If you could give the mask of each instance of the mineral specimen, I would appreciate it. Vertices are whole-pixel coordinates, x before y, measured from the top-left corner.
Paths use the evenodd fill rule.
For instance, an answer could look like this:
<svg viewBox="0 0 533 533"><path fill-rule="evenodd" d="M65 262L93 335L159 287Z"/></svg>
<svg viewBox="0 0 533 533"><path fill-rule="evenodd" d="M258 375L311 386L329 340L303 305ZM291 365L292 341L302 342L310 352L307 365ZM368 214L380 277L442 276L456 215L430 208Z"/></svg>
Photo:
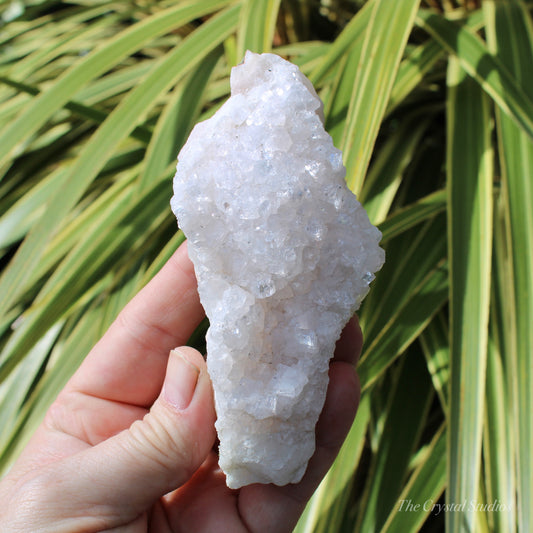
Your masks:
<svg viewBox="0 0 533 533"><path fill-rule="evenodd" d="M282 485L300 481L315 447L315 425L324 403L328 380L328 364L341 330L368 291L371 280L384 261L384 253L378 245L381 235L345 183L342 156L323 127L322 103L308 79L292 64L275 55L246 53L245 61L231 72L231 96L212 118L197 125L179 155L171 206L188 240L189 255L194 264L200 297L211 324L207 334L208 369L214 386L221 469L226 473L228 487L235 488L256 482Z"/></svg>

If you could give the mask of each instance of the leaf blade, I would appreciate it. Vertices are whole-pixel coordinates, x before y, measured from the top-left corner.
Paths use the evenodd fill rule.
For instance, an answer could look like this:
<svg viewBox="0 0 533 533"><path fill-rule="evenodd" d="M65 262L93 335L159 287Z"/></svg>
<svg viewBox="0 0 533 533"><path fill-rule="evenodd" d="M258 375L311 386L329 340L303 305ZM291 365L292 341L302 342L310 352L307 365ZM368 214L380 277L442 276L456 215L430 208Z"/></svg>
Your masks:
<svg viewBox="0 0 533 533"><path fill-rule="evenodd" d="M483 42L471 31L452 22L437 14L420 10L416 20L418 25L429 33L448 51L457 56L466 72L476 80L506 115L510 117L533 139L533 101L518 84L501 61L491 54Z"/></svg>
<svg viewBox="0 0 533 533"><path fill-rule="evenodd" d="M450 383L448 447L449 452L447 503L452 505L465 501L476 501L478 496L481 461L481 442L483 422L490 294L490 276L492 233L492 166L491 135L488 98L481 91L479 85L462 70L457 59L450 57L448 81L449 92L447 121L448 125L448 253L450 260ZM452 513L448 518L446 527L448 532L471 531L477 526L475 512L468 505L462 512Z"/></svg>
<svg viewBox="0 0 533 533"><path fill-rule="evenodd" d="M388 100L406 43L412 27L418 6L420 0L402 0L392 3L385 0L376 0L369 23L365 33L365 39L359 65L359 71L354 86L341 148L345 155L345 164L347 171L346 179L351 190L357 194L361 189L381 122L386 110ZM373 61L365 61L368 55L373 56Z"/></svg>

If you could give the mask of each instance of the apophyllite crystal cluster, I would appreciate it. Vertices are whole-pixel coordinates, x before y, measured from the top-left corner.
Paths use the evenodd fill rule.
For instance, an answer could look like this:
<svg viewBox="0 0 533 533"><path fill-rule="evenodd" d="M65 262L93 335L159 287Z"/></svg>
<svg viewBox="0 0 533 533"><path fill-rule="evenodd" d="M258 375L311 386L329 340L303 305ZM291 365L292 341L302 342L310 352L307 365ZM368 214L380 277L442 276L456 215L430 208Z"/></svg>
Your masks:
<svg viewBox="0 0 533 533"><path fill-rule="evenodd" d="M384 261L384 252L377 246L382 234L370 223L367 214L346 186L342 155L324 129L321 102L310 82L294 65L273 54L247 53L244 62L231 72L231 96L212 118L197 125L179 155L171 206L188 240L189 254L195 267L200 297L210 322L207 338L207 362L215 393L220 461L230 489L257 482L281 485L300 481L315 447L315 425L324 403L328 380L328 364L342 329L368 291L371 280Z"/></svg>

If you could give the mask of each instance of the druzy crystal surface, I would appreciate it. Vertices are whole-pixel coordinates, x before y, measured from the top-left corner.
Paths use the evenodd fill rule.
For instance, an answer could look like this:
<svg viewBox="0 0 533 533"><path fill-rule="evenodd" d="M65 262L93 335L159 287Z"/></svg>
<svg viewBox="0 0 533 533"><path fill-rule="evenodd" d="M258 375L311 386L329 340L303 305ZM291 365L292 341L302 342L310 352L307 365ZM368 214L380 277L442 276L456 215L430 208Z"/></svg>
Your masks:
<svg viewBox="0 0 533 533"><path fill-rule="evenodd" d="M211 119L197 124L179 155L171 206L188 240L188 250L195 267L200 297L210 322L207 338L207 364L214 388L221 469L226 473L228 486L233 489L256 482L282 485L299 481L315 448L315 425L324 403L328 380L328 365L341 330L369 290L369 284L384 261L384 252L378 246L381 234L370 222L365 211L346 186L342 156L323 127L322 104L313 87L297 67L275 55L246 53L245 61L231 72L231 96Z"/></svg>

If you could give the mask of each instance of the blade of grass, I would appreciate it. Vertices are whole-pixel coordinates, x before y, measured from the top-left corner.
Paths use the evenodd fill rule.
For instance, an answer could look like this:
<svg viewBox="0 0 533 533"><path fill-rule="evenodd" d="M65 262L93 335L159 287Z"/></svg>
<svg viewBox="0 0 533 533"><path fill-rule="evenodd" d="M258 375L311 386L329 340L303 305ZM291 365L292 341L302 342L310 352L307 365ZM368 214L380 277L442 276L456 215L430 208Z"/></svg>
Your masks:
<svg viewBox="0 0 533 533"><path fill-rule="evenodd" d="M141 113L145 113L161 93L165 91L180 79L233 31L238 17L239 6L234 6L204 23L158 64L147 78L126 97L97 131L73 166L61 194L53 198L39 225L31 231L0 279L0 308L7 310L25 287L25 283L34 265L38 263L48 240L70 208L76 203L91 182L104 165L113 150L128 134L133 128Z"/></svg>
<svg viewBox="0 0 533 533"><path fill-rule="evenodd" d="M380 224L379 228L382 233L382 243L385 243L421 223L443 212L446 208L446 190L438 190L416 202L396 211Z"/></svg>
<svg viewBox="0 0 533 533"><path fill-rule="evenodd" d="M399 497L396 505L389 515L380 533L416 533L420 531L425 521L432 511L435 512L432 505L436 504L445 487L446 479L446 439L445 425L443 424L434 436L426 451L426 456L412 476Z"/></svg>
<svg viewBox="0 0 533 533"><path fill-rule="evenodd" d="M515 475L513 451L513 432L508 431L514 421L511 407L508 402L509 396L505 380L505 374L501 358L501 354L493 342L489 339L487 363L486 408L483 445L484 449L485 479L487 486L487 499L488 503L499 502L505 506L505 510L492 513L487 513L491 531L497 531L503 533L511 533L516 531L516 513L511 511L515 508Z"/></svg>
<svg viewBox="0 0 533 533"><path fill-rule="evenodd" d="M433 40L429 40L412 50L400 64L395 82L392 88L390 98L387 107L386 114L390 114L394 109L398 107L413 90L418 87L423 79L425 74L432 69L435 64L444 56L444 51L440 45Z"/></svg>
<svg viewBox="0 0 533 533"><path fill-rule="evenodd" d="M350 21L332 44L317 67L308 75L310 80L315 86L320 84L329 70L336 66L348 49L350 49L353 45L364 37L364 33L371 19L376 0L369 0L363 7Z"/></svg>
<svg viewBox="0 0 533 533"><path fill-rule="evenodd" d="M103 123L108 116L108 113L96 108L85 105L76 101L69 101L64 104L64 108L67 109L79 117L88 119L97 124ZM14 80L4 76L0 76L0 82L10 86L31 95L36 96L40 94L40 90L35 87ZM131 133L132 137L141 141L146 144L150 141L151 135L151 131L146 127L141 125L134 128Z"/></svg>
<svg viewBox="0 0 533 533"><path fill-rule="evenodd" d="M413 292L405 304L394 312L392 317L382 330L368 346L361 359L358 369L363 390L371 386L423 331L433 316L446 302L448 289L447 272L443 265L430 273Z"/></svg>
<svg viewBox="0 0 533 533"><path fill-rule="evenodd" d="M137 177L137 168L135 167L121 175L119 179L95 198L90 201L85 209L73 212L60 231L56 234L47 247L39 263L28 278L28 286L36 285L43 286L40 280L50 276L49 272L74 248L79 245L89 248L95 244L93 238L100 233L104 235L107 229L113 228L117 220L132 202L133 198L133 193L131 185Z"/></svg>
<svg viewBox="0 0 533 533"><path fill-rule="evenodd" d="M170 181L158 183L138 198L134 204L125 204L122 210L113 212L115 218L111 227L103 232L100 226L104 221L99 221L100 225L92 228L90 234L80 241L59 265L41 289L33 304L24 315L23 321L10 339L3 351L3 359L0 364L0 382L11 373L27 352L46 330L49 325L73 312L85 301L95 296L102 288L97 284L108 285L112 267L116 270L121 261L128 262L135 259L141 249L144 254L149 248L144 240L157 243L156 239L148 240L150 233L160 231L165 219L170 220L167 207L170 194Z"/></svg>
<svg viewBox="0 0 533 533"><path fill-rule="evenodd" d="M404 170L412 159L424 132L428 125L428 120L422 120L417 115L410 119L405 119L397 131L393 133L381 148L369 171L359 198L365 207L372 223L378 224L384 221L389 211L402 180Z"/></svg>
<svg viewBox="0 0 533 533"><path fill-rule="evenodd" d="M62 323L56 323L42 337L28 353L21 364L16 371L0 384L0 427L7 428L11 428L15 426L17 417L32 389L33 384L43 370L49 353L61 330ZM6 440L10 437L10 432L2 432L0 435L0 450L7 444Z"/></svg>
<svg viewBox="0 0 533 533"><path fill-rule="evenodd" d="M531 177L533 173L533 142L504 113L498 111L496 115L502 176L502 200L505 229L505 252L500 252L498 268L500 276L505 273L506 283L501 285L506 291L502 296L502 316L508 316L512 323L506 322L502 336L506 358L505 363L509 378L508 385L513 400L515 421L514 429L516 450L517 498L517 523L519 531L529 531L533 526L533 491L531 481L533 477L533 460L530 453L533 448L533 422L531 418L531 406L533 402L533 298L533 187ZM533 73L531 67L533 60L533 34L531 17L523 3L514 1L496 2L489 1L484 8L487 18L487 36L490 48L496 53L498 59L506 65L514 79L528 97L533 100ZM513 95L506 94L508 101Z"/></svg>
<svg viewBox="0 0 533 533"><path fill-rule="evenodd" d="M361 510L354 532L380 531L393 508L402 489L403 484L408 475L409 464L425 425L428 412L433 396L433 391L423 356L418 352L413 352L402 359L398 375L389 396L389 404L382 416L386 417L377 452L373 457L374 461L370 469L365 490L365 497L361 503Z"/></svg>
<svg viewBox="0 0 533 533"><path fill-rule="evenodd" d="M175 234L165 245L157 256L153 261L140 281L137 290L139 290L151 280L164 265L172 255L185 240L185 236L181 230L178 230Z"/></svg>
<svg viewBox="0 0 533 533"><path fill-rule="evenodd" d="M227 5L230 0L204 0L200 2L186 2L165 10L134 25L105 42L93 52L75 64L56 81L53 86L33 100L23 113L3 130L0 136L0 167L10 158L17 146L35 132L59 109L67 102L86 84L110 69L124 58L140 49L146 42L172 29L183 25L197 18L208 14Z"/></svg>
<svg viewBox="0 0 533 533"><path fill-rule="evenodd" d="M144 190L156 176L162 176L170 162L175 161L180 149L186 140L202 107L203 102L202 95L215 67L223 52L222 47L217 47L200 62L189 76L178 86L161 114L148 147L139 179L139 191Z"/></svg>
<svg viewBox="0 0 533 533"><path fill-rule="evenodd" d="M56 192L58 186L63 180L68 169L61 167L44 179L40 181L25 194L4 213L0 218L0 249L8 246L23 238L31 226L43 213L46 207L46 203Z"/></svg>
<svg viewBox="0 0 533 533"><path fill-rule="evenodd" d="M398 72L391 94L387 110L387 114L391 113L406 97L410 92L418 86L423 79L425 74L444 56L444 51L442 47L439 43L432 39L427 41L413 49L401 63ZM475 32L484 26L484 18L481 10L475 10L468 18L464 25Z"/></svg>
<svg viewBox="0 0 533 533"><path fill-rule="evenodd" d="M49 406L74 372L114 319L119 311L133 295L139 278L142 274L142 269L138 269L138 273L125 280L120 290L107 294L105 300L97 300L87 309L82 309L68 321L61 333L58 343L54 347L46 371L24 406L19 413L17 421L4 447L0 448L0 475L5 472L24 447L38 425L42 420Z"/></svg>
<svg viewBox="0 0 533 533"><path fill-rule="evenodd" d="M420 9L416 21L418 26L425 30L450 53L456 55L465 71L475 79L506 115L511 118L533 139L533 100L520 86L501 60L490 53L483 41L472 31L453 22L448 20L443 16Z"/></svg>
<svg viewBox="0 0 533 533"><path fill-rule="evenodd" d="M517 507L517 471L515 464L519 432L517 426L518 405L517 352L517 321L515 316L514 279L510 257L512 253L508 241L509 234L507 204L504 191L495 196L494 223L494 245L493 258L491 315L487 373L487 410L484 445L486 466L487 490L490 502L497 499L514 510L503 515L494 516L494 529L504 532L515 532L518 513L514 511ZM509 431L510 427L518 430Z"/></svg>
<svg viewBox="0 0 533 533"><path fill-rule="evenodd" d="M66 20L68 27L64 28L53 25L56 35L44 38L40 31L31 41L36 47L33 53L10 65L9 74L13 78L24 80L31 76L34 80L40 69L48 65L64 54L75 52L79 53L86 49L91 43L102 39L113 30L109 28L117 23L120 18L124 17L124 13L110 13L109 6L100 5L83 13L83 17L70 17ZM81 24L88 19L93 19L90 24ZM108 28L107 32L101 31Z"/></svg>
<svg viewBox="0 0 533 533"><path fill-rule="evenodd" d="M308 77L313 70L322 60L331 47L331 43L318 41L308 41L306 42L298 42L285 44L275 47L274 53L290 58L290 61L297 65L304 74Z"/></svg>
<svg viewBox="0 0 533 533"><path fill-rule="evenodd" d="M243 3L237 36L237 59L241 60L247 50L257 53L270 52L272 45L280 3L280 0L244 0Z"/></svg>
<svg viewBox="0 0 533 533"><path fill-rule="evenodd" d="M93 18L108 12L113 2L104 1L95 6L88 6L78 5L53 13L49 13L31 20L14 20L4 26L0 35L0 46L8 44L13 44L14 39L21 38L34 43L36 35L52 35L62 33L68 31L73 27L77 27L89 18Z"/></svg>
<svg viewBox="0 0 533 533"><path fill-rule="evenodd" d="M369 346L380 333L396 311L404 305L424 279L442 263L446 254L446 246L445 233L446 224L444 216L439 216L389 242L386 248L387 260L373 283L372 289L364 301L359 314L361 325L365 334L366 341Z"/></svg>
<svg viewBox="0 0 533 533"><path fill-rule="evenodd" d="M348 435L332 467L313 495L299 521L293 533L328 533L331 529L332 524L340 523L350 504L350 490L354 480L353 476L358 464L363 448L370 415L370 394L362 396L356 417Z"/></svg>
<svg viewBox="0 0 533 533"><path fill-rule="evenodd" d="M153 68L155 60L147 59L143 61L117 70L109 73L104 76L94 80L75 94L74 101L83 103L88 106L93 106L129 90L139 84L144 76Z"/></svg>
<svg viewBox="0 0 533 533"><path fill-rule="evenodd" d="M448 422L448 474L447 503L452 505L466 501L475 502L478 496L481 460L481 444L484 410L486 359L489 309L492 235L492 181L493 177L489 104L488 99L476 82L466 74L455 57L451 57L448 69L448 158L447 173L448 195L448 252L450 260L450 386ZM475 531L476 523L475 512L468 505L462 512L450 513L446 526L448 532Z"/></svg>
<svg viewBox="0 0 533 533"><path fill-rule="evenodd" d="M410 33L420 0L399 0L395 2L384 0L376 0L368 26L365 32L363 48L358 67L359 71L354 85L342 145L347 170L346 179L349 187L357 194L361 189L379 129L408 37ZM372 57L372 61L368 61L367 57Z"/></svg>
<svg viewBox="0 0 533 533"><path fill-rule="evenodd" d="M340 58L335 70L335 77L328 85L328 91L325 95L321 93L324 101L325 127L328 132L332 137L335 146L340 146L345 128L348 109L358 68L359 61L362 50L363 41L362 35L347 52Z"/></svg>
<svg viewBox="0 0 533 533"><path fill-rule="evenodd" d="M438 313L421 335L419 339L422 347L423 352L426 358L427 366L433 381L433 385L439 397L443 412L447 412L449 401L449 374L450 366L449 331L446 322L442 313Z"/></svg>

